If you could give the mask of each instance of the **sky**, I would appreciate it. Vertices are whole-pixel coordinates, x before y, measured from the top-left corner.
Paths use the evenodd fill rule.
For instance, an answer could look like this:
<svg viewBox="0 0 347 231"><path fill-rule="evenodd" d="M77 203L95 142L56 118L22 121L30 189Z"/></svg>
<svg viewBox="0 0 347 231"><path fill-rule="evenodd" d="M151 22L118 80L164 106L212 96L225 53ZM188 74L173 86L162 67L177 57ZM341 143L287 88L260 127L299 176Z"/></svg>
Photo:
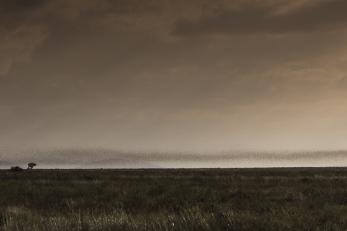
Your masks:
<svg viewBox="0 0 347 231"><path fill-rule="evenodd" d="M46 158L46 150L103 150L144 153L210 153L241 152L347 150L347 43L347 1L343 0L117 0L0 0L0 150L2 161L17 157L27 157Z"/></svg>

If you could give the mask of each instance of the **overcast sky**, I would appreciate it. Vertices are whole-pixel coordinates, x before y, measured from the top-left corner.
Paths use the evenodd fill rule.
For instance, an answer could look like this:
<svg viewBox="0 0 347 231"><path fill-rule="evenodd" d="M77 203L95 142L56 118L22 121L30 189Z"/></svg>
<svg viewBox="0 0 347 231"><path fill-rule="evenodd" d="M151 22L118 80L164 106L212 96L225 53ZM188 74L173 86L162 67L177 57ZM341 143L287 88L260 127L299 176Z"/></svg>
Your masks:
<svg viewBox="0 0 347 231"><path fill-rule="evenodd" d="M27 148L45 149L50 148L102 148L129 151L196 152L216 152L230 150L294 150L347 149L347 1L341 0L116 0L0 0L0 148L11 150Z"/></svg>

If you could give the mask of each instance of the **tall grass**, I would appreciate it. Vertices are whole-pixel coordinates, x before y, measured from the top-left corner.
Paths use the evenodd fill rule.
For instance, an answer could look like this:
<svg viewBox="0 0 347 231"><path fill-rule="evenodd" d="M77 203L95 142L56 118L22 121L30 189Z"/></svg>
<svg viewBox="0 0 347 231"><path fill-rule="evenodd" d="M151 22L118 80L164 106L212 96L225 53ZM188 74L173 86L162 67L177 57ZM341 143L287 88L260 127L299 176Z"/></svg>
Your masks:
<svg viewBox="0 0 347 231"><path fill-rule="evenodd" d="M35 171L20 173L0 172L0 231L24 230L32 231L103 230L184 230L190 231L247 230L347 230L347 170L341 169L319 170L305 169L291 170L285 170L186 170L108 171L97 170L93 171Z"/></svg>

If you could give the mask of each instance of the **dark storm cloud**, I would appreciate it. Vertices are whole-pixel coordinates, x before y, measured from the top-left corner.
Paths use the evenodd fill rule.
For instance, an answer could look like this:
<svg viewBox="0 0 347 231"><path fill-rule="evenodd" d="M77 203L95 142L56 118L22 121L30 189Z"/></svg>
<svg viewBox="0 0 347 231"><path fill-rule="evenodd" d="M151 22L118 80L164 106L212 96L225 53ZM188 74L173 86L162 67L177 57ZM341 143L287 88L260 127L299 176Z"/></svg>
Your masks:
<svg viewBox="0 0 347 231"><path fill-rule="evenodd" d="M4 11L14 11L31 10L41 6L48 1L46 0L2 0L0 3L0 9Z"/></svg>
<svg viewBox="0 0 347 231"><path fill-rule="evenodd" d="M299 32L306 32L330 28L330 29L345 28L347 17L347 1L343 0L327 0L313 2L285 12L281 12L282 4L263 4L267 1L246 1L235 9L226 11L222 9L217 13L212 16L202 17L198 20L180 20L176 23L176 27L174 30L174 34L182 36L205 34L205 35L217 33L234 34L276 33Z"/></svg>
<svg viewBox="0 0 347 231"><path fill-rule="evenodd" d="M45 6L46 3L48 3L48 0L2 0L0 3L0 30L8 29L2 33L6 33L24 24L30 24L32 19L33 13L37 10Z"/></svg>
<svg viewBox="0 0 347 231"><path fill-rule="evenodd" d="M331 98L341 99L345 95L343 87L334 88L345 68L346 33L342 30L327 31L322 28L342 28L346 7L344 1L304 0L236 0L232 1L224 0L88 0L0 1L0 145L57 146L67 147L93 145L111 148L143 150L213 150L234 147L249 147L282 146L281 134L287 141L287 147L294 143L299 147L313 146L311 142L300 138L315 134L326 134L325 130L329 121L320 121L324 116L315 119L323 105L331 107L333 112L326 116L333 125L345 120L342 100L334 102L323 101ZM333 146L345 137L345 127L336 125L343 135L333 137L326 144ZM211 34L216 33L235 34L239 36L188 36L183 39L176 36ZM276 36L263 35L298 31L307 33L287 33ZM296 129L301 136L294 135L295 124L301 124Z"/></svg>

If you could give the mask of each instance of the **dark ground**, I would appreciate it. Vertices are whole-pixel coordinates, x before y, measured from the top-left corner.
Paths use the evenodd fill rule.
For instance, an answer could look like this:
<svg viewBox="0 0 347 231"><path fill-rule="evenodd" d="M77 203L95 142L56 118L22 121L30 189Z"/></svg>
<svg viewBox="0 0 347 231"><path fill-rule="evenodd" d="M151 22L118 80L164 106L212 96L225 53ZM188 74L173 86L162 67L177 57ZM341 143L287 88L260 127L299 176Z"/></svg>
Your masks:
<svg viewBox="0 0 347 231"><path fill-rule="evenodd" d="M343 230L347 230L347 168L284 168L280 169L157 169L139 170L27 170L22 172L0 171L0 230L60 230L202 230Z"/></svg>

